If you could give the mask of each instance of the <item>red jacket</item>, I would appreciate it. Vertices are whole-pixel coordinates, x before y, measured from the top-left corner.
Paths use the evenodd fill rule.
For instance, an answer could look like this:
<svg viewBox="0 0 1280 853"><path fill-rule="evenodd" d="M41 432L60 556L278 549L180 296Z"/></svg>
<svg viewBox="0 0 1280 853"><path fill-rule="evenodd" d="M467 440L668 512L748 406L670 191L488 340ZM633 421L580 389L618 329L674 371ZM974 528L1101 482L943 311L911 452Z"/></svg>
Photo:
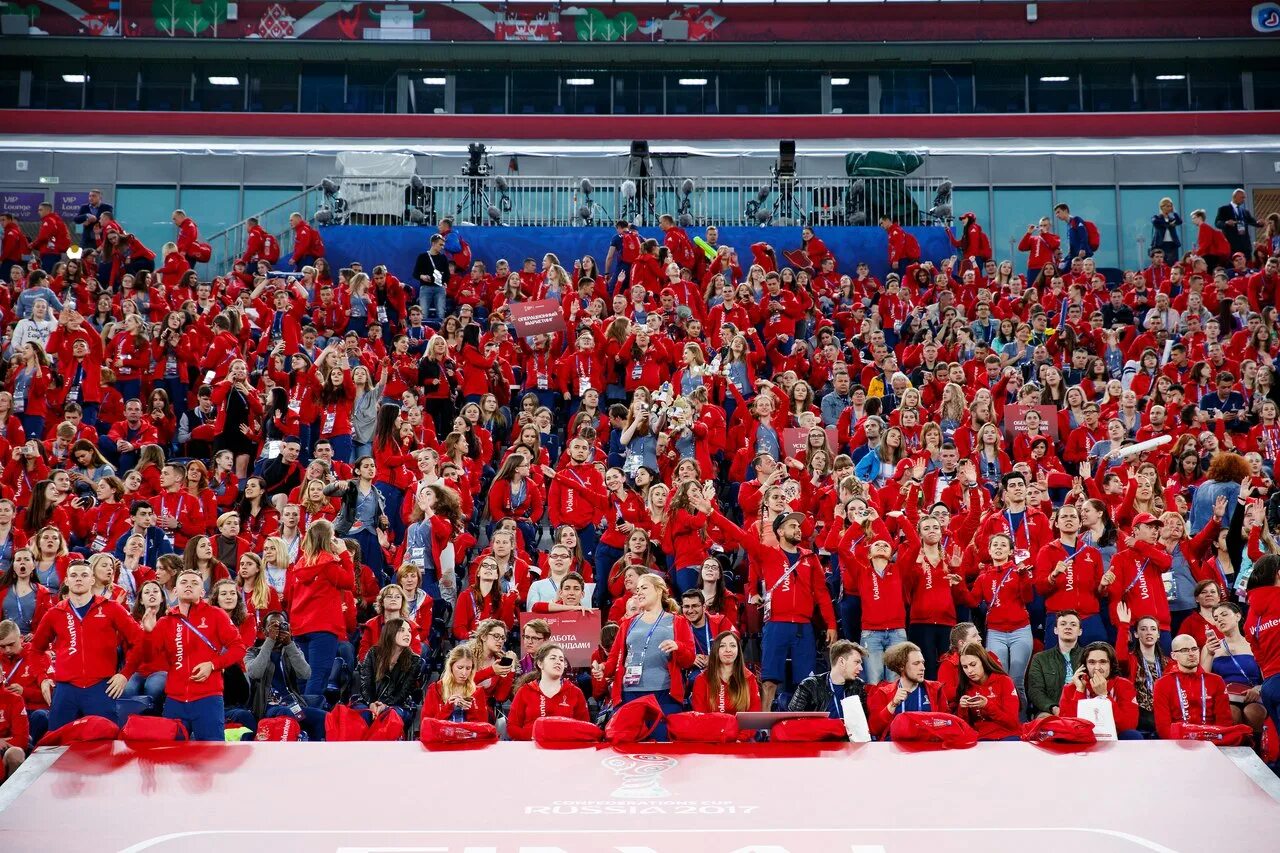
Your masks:
<svg viewBox="0 0 1280 853"><path fill-rule="evenodd" d="M140 447L147 444L157 444L159 440L155 424L145 417L140 420L137 428L131 428L126 420L114 423L109 430L107 437L113 442L123 439L136 447Z"/></svg>
<svg viewBox="0 0 1280 853"><path fill-rule="evenodd" d="M225 611L204 601L196 601L190 608L185 618L181 615L179 607L175 607L159 620L149 637L159 658L165 662L168 675L164 693L169 699L186 702L223 695L223 670L243 661L246 651L245 639ZM199 682L191 681L192 670L202 663L213 663L213 670L207 678Z"/></svg>
<svg viewBox="0 0 1280 853"><path fill-rule="evenodd" d="M1061 241L1057 235L1052 233L1044 234L1037 230L1033 232L1024 234L1019 243L1018 250L1029 253L1027 264L1028 270L1038 271L1048 264L1054 264L1054 252L1059 248Z"/></svg>
<svg viewBox="0 0 1280 853"><path fill-rule="evenodd" d="M544 496L542 487L533 477L525 478L525 496L519 504L512 503L511 480L496 479L490 488L489 499L489 512L491 520L495 522L508 518L537 523L541 518L544 505Z"/></svg>
<svg viewBox="0 0 1280 853"><path fill-rule="evenodd" d="M954 707L955 714L973 726L981 740L997 740L1021 734L1020 711L1020 701L1012 679L1008 675L993 672L982 685L969 685L962 696L986 696L987 704L981 708L961 707L957 701Z"/></svg>
<svg viewBox="0 0 1280 853"><path fill-rule="evenodd" d="M1030 625L1030 620L1026 605L1035 595L1029 566L1021 570L1011 562L1001 566L985 565L974 581L964 602L974 608L985 602L988 606L987 623L989 629L1006 632L1012 632Z"/></svg>
<svg viewBox="0 0 1280 853"><path fill-rule="evenodd" d="M0 691L0 739L7 740L10 745L25 750L30 737L29 721L23 697L4 691Z"/></svg>
<svg viewBox="0 0 1280 853"><path fill-rule="evenodd" d="M668 667L670 679L670 694L675 701L683 703L684 695L683 669L692 665L697 652L690 623L678 614L673 614L663 611L659 619L672 618L674 640L678 649L669 656ZM623 670L631 626L639 616L622 619L618 633L605 665L605 672L612 680L611 694L615 707L623 703ZM637 634L646 629L642 625Z"/></svg>
<svg viewBox="0 0 1280 853"><path fill-rule="evenodd" d="M809 624L812 619L815 608L819 609L824 625L829 628L836 628L836 621L822 566L813 552L800 548L800 560L792 567L781 548L765 545L735 525L716 510L710 516L711 523L721 529L732 541L742 544L753 564L753 569L762 579L765 592L769 594L769 622Z"/></svg>
<svg viewBox="0 0 1280 853"><path fill-rule="evenodd" d="M46 652L35 652L28 643L23 648L20 654L12 658L0 653L0 686L15 684L21 686L23 699L28 710L40 710L49 708L44 700L41 684L51 670L52 664L51 656Z"/></svg>
<svg viewBox="0 0 1280 853"><path fill-rule="evenodd" d="M893 223L887 231L888 241L889 264L892 266L903 260L910 261L919 261L921 253L918 242L914 237L903 230L897 223Z"/></svg>
<svg viewBox="0 0 1280 853"><path fill-rule="evenodd" d="M20 366L11 370L6 387L15 397L15 410L21 408L23 415L44 417L48 411L49 391L52 379L51 370L47 367L37 365L27 386L25 398L19 399L16 393L18 375L26 366ZM37 439L41 436L31 436Z"/></svg>
<svg viewBox="0 0 1280 853"><path fill-rule="evenodd" d="M1040 549L1036 562L1034 577L1036 591L1045 597L1045 607L1048 612L1075 609L1083 620L1100 612L1098 587L1105 570L1100 552L1095 547L1082 545L1078 547L1065 572L1055 578L1049 579L1058 563L1068 558L1067 550L1060 540L1054 540Z"/></svg>
<svg viewBox="0 0 1280 853"><path fill-rule="evenodd" d="M42 254L63 254L71 244L70 232L62 218L51 212L43 217L36 238L30 242L30 250Z"/></svg>
<svg viewBox="0 0 1280 853"><path fill-rule="evenodd" d="M709 680L705 671L693 680L690 692L690 702L693 711L708 713L735 713L736 709L732 707L728 693L723 682L714 698L710 695ZM747 685L748 707L741 710L750 711L761 711L761 703L759 685L755 676L749 670L745 672Z"/></svg>
<svg viewBox="0 0 1280 853"><path fill-rule="evenodd" d="M440 681L435 681L428 687L424 696L422 715L425 718L446 720L451 718L454 707L452 703L443 701ZM465 722L489 722L488 698L485 689L477 687L472 695L473 705L465 714Z"/></svg>
<svg viewBox="0 0 1280 853"><path fill-rule="evenodd" d="M574 683L566 679L561 684L561 690L553 697L545 696L537 679L524 684L513 696L507 718L507 727L509 738L514 741L527 741L532 739L533 724L537 719L545 717L566 717L589 722L589 714L584 694Z"/></svg>
<svg viewBox="0 0 1280 853"><path fill-rule="evenodd" d="M280 258L280 246L275 237L259 225L250 229L247 240L246 250L240 260L247 265L257 260L265 260L273 264Z"/></svg>
<svg viewBox="0 0 1280 853"><path fill-rule="evenodd" d="M16 223L11 223L5 227L3 234L3 241L0 245L0 259L7 263L20 261L30 250L30 244L24 233Z"/></svg>
<svg viewBox="0 0 1280 853"><path fill-rule="evenodd" d="M323 257L325 250L324 243L318 231L303 221L294 226L294 250L290 261L296 265L303 257L309 256L316 257Z"/></svg>
<svg viewBox="0 0 1280 853"><path fill-rule="evenodd" d="M460 592L454 609L453 632L455 639L464 640L471 636L478 624L485 619L495 618L500 620L509 628L515 627L517 604L515 591L502 594L496 608L489 596L483 597L477 605L477 594L474 586L470 586Z"/></svg>
<svg viewBox="0 0 1280 853"><path fill-rule="evenodd" d="M871 734L877 738L883 738L887 733L894 717L897 712L918 710L949 713L951 708L951 703L944 695L941 684L936 681L924 681L923 686L928 706L920 708L914 707L914 700L910 699L895 711L889 707L897 691L899 682L897 678L869 687L867 695L868 721Z"/></svg>
<svg viewBox="0 0 1280 853"><path fill-rule="evenodd" d="M53 681L60 683L69 683L77 687L88 687L113 676L118 672L127 678L132 676L145 650L145 640L142 630L123 607L100 596L93 596L83 620L74 610L69 600L60 601L41 622L32 639L31 649L39 654L52 648L55 658ZM118 668L119 653L122 644L128 652L123 668Z"/></svg>
<svg viewBox="0 0 1280 853"><path fill-rule="evenodd" d="M340 557L327 553L322 553L313 558L301 557L290 566L286 579L283 603L295 636L316 632L324 632L342 636L346 635L342 592L354 590L354 569L350 553L344 551Z"/></svg>
<svg viewBox="0 0 1280 853"><path fill-rule="evenodd" d="M194 220L188 217L178 225L178 233L176 244L178 251L184 256L191 256L197 254L195 245L199 240L198 227Z"/></svg>
<svg viewBox="0 0 1280 853"><path fill-rule="evenodd" d="M605 494L603 475L591 464L569 464L557 473L550 486L547 497L551 522L554 528L566 523L577 529L594 524L603 517L609 504Z"/></svg>
<svg viewBox="0 0 1280 853"><path fill-rule="evenodd" d="M1116 676L1108 680L1107 697L1111 703L1113 716L1118 732L1137 729L1139 720L1139 707L1133 682L1121 676ZM1081 692L1074 682L1063 686L1059 704L1059 715L1066 717L1078 716L1078 703L1085 698L1102 698L1092 696L1092 691L1088 694Z"/></svg>
<svg viewBox="0 0 1280 853"><path fill-rule="evenodd" d="M60 396L65 400L70 394L79 367L84 366L75 402L82 403L99 403L102 398L101 373L104 351L101 337L83 325L74 331L60 324L49 337L47 351L57 359L57 368L64 381ZM84 340L90 349L82 363L75 360L74 343L78 340Z"/></svg>
<svg viewBox="0 0 1280 853"><path fill-rule="evenodd" d="M684 229L676 225L664 231L663 242L670 252L670 257L683 268L692 270L696 260L696 254L694 246Z"/></svg>
<svg viewBox="0 0 1280 853"><path fill-rule="evenodd" d="M1172 555L1159 544L1149 544L1138 541L1132 548L1118 550L1112 559L1110 569L1116 576L1109 588L1113 623L1118 622L1114 610L1117 603L1123 600L1129 607L1131 612L1130 623L1136 625L1141 618L1148 616L1156 618L1162 630L1170 630L1171 624L1169 606L1162 579L1163 572L1169 570L1172 564Z"/></svg>
<svg viewBox="0 0 1280 853"><path fill-rule="evenodd" d="M888 564L883 575L877 573L863 554L856 550L863 531L857 526L848 528L841 536L839 554L844 593L859 596L862 604L862 630L892 630L905 628L905 606L902 582L899 567L892 563Z"/></svg>
<svg viewBox="0 0 1280 853"><path fill-rule="evenodd" d="M1153 711L1157 735L1163 739L1172 738L1171 725L1178 722L1227 726L1233 723L1224 680L1216 674L1197 671L1189 676L1175 669L1156 681L1152 691Z"/></svg>

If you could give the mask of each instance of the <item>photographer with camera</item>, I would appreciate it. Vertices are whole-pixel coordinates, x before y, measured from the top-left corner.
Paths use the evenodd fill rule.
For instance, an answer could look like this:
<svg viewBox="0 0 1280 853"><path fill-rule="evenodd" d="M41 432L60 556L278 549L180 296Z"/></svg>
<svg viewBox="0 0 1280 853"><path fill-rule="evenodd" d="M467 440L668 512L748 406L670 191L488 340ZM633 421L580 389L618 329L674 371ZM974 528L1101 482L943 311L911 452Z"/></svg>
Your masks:
<svg viewBox="0 0 1280 853"><path fill-rule="evenodd" d="M247 652L245 659L246 673L250 683L249 709L228 710L227 719L254 730L261 719L281 716L293 716L310 740L324 740L325 711L307 706L302 690L311 674L311 669L298 646L293 641L291 624L283 612L272 612L265 618L263 639Z"/></svg>

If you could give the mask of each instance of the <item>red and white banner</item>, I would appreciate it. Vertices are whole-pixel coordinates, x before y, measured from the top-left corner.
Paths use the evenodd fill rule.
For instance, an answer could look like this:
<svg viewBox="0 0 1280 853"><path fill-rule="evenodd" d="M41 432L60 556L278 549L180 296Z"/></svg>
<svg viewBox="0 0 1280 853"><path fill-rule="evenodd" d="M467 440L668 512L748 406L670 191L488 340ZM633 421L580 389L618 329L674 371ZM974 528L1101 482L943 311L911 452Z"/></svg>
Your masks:
<svg viewBox="0 0 1280 853"><path fill-rule="evenodd" d="M533 619L541 619L548 623L551 630L550 642L560 645L564 650L568 665L573 668L590 667L592 655L599 644L601 631L600 616L598 612L584 614L565 611L560 613L538 614L522 613L520 617L521 628Z"/></svg>

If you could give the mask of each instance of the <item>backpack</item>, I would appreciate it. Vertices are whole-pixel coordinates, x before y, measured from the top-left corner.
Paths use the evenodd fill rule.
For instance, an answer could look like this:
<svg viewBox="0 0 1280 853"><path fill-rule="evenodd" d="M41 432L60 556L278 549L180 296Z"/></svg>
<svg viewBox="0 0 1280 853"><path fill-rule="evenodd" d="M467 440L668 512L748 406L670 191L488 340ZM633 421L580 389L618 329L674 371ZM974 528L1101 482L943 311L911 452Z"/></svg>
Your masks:
<svg viewBox="0 0 1280 853"><path fill-rule="evenodd" d="M628 230L622 236L622 263L631 264L638 260L641 250L641 240L639 234L632 230Z"/></svg>
<svg viewBox="0 0 1280 853"><path fill-rule="evenodd" d="M1091 252L1096 252L1100 245L1100 233L1095 223L1091 221L1082 219L1081 221L1086 230L1087 236L1087 243Z"/></svg>
<svg viewBox="0 0 1280 853"><path fill-rule="evenodd" d="M904 260L919 261L921 257L921 250L917 239L909 233L903 231L904 239L903 256Z"/></svg>
<svg viewBox="0 0 1280 853"><path fill-rule="evenodd" d="M280 255L280 244L272 234L265 234L263 238L262 249L260 255L263 259L275 264L279 259Z"/></svg>

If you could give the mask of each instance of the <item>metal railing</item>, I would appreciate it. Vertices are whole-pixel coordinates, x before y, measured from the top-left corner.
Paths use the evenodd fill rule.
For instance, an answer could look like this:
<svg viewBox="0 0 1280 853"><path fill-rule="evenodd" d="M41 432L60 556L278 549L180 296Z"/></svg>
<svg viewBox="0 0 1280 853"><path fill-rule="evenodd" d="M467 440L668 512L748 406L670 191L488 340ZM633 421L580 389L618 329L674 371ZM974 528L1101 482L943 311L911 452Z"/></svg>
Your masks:
<svg viewBox="0 0 1280 853"><path fill-rule="evenodd" d="M320 225L420 225L432 227L442 218L451 217L459 224L498 226L610 226L619 218L652 227L663 213L670 213L688 226L841 225L874 225L883 214L909 226L951 221L950 199L937 197L944 178L922 177L707 177L592 178L454 175L416 178L333 177L257 215L263 227L279 238L287 254L292 244L288 220L293 211ZM220 271L243 251L249 228L242 222L211 238L214 251L210 269Z"/></svg>

